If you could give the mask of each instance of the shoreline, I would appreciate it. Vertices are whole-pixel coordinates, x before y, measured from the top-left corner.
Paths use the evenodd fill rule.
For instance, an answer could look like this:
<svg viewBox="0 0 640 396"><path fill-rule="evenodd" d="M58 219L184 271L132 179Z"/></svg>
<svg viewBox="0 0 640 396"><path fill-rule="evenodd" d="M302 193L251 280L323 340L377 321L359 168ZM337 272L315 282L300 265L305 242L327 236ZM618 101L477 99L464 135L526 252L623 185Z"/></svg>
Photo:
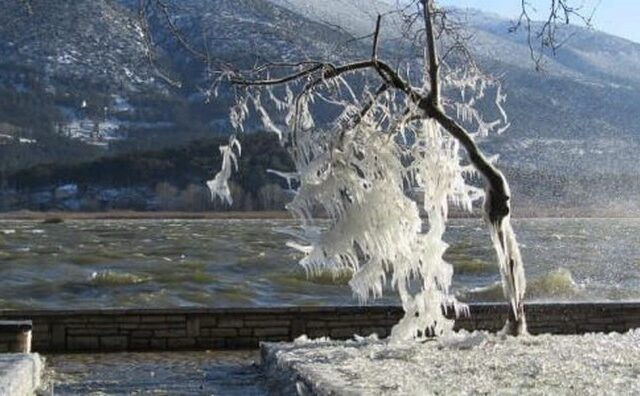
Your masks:
<svg viewBox="0 0 640 396"><path fill-rule="evenodd" d="M284 211L240 211L196 212L160 211L155 212L149 211L118 211L96 212L65 212L61 211L49 212L23 211L0 213L0 220L25 220L44 221L59 220L63 221L68 220L120 220L153 219L163 220L166 219L205 220L210 219L253 219L257 220L280 219L292 219L291 213Z"/></svg>
<svg viewBox="0 0 640 396"><path fill-rule="evenodd" d="M24 211L0 212L0 221L7 220L27 220L49 222L59 222L69 220L163 220L175 219L182 220L294 220L293 216L287 211L219 211L197 212L163 211L139 211L119 210L100 212L83 212L49 211L45 212L22 210ZM563 218L572 219L633 219L640 218L637 214L624 214L605 211L595 211L591 213L559 213L547 212L535 213L527 211L519 214L515 213L512 219L559 219ZM481 219L481 215L477 213L470 214L452 213L449 219ZM316 218L323 218L322 215Z"/></svg>

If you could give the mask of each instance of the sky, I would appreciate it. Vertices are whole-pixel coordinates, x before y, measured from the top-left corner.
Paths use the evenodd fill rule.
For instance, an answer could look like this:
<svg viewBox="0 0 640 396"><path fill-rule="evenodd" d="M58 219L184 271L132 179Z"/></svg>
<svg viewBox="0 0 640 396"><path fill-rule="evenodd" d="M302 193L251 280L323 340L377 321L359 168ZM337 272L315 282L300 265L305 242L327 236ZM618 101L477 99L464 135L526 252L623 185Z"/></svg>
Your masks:
<svg viewBox="0 0 640 396"><path fill-rule="evenodd" d="M593 17L592 24L595 29L640 43L640 0L570 0L571 5L578 6L582 5L586 14L590 14L595 6L595 13ZM515 19L520 13L521 0L439 0L437 4L443 6L455 6L463 8L474 8L484 11L493 12L502 16ZM542 19L544 14L552 0L527 0L531 5L538 10L538 19Z"/></svg>

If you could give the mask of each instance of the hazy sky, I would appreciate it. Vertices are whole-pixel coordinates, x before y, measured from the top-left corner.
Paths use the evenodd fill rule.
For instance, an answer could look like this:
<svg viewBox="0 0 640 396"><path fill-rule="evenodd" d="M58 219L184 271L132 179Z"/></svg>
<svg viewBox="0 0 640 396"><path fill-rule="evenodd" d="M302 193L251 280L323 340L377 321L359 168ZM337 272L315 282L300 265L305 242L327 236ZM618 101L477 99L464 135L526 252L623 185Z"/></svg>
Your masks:
<svg viewBox="0 0 640 396"><path fill-rule="evenodd" d="M593 28L640 43L640 0L572 0L571 5L583 5L583 9L588 15L597 6L593 19ZM440 0L436 3L440 5L474 8L486 11L490 11L509 18L516 18L520 12L520 0ZM528 0L530 4L538 9L540 19L551 3L551 0Z"/></svg>

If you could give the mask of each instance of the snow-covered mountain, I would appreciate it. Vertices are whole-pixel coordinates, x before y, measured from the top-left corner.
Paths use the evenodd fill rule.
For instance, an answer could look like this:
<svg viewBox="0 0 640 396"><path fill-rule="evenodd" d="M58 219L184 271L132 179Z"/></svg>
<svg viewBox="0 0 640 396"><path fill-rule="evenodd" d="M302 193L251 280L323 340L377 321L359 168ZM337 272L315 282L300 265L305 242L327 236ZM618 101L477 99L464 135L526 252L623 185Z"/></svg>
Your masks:
<svg viewBox="0 0 640 396"><path fill-rule="evenodd" d="M229 96L205 105L204 98L208 80L205 66L184 49L170 33L163 15L152 11L151 24L156 52L154 65L149 60L137 15L137 0L31 0L32 14L17 0L0 0L0 94L17 99L0 103L0 125L9 124L13 130L27 131L35 117L40 125L51 125L50 131L93 143L121 139L120 146L138 147L182 140L212 132L228 132L226 119ZM589 184L583 176L594 172L597 178L616 181L615 191L620 190L640 172L637 156L640 146L640 44L592 30L570 26L565 33L574 35L556 55L547 59L544 72L535 72L523 32L509 34L510 20L472 10L452 10L466 24L473 38L468 44L485 70L501 78L508 97L506 107L513 125L506 134L487 142L488 150L500 153L502 164L514 178L528 181L515 186L515 190L535 202L539 191L524 184L556 183L574 195L565 178ZM213 61L245 66L263 59L292 60L327 56L347 58L367 54L366 40L351 42L346 48L338 45L371 32L378 14L383 14L383 54L398 55L395 45L400 34L398 15L391 13L394 1L370 0L170 0L172 20L197 50L207 51ZM49 110L27 117L17 118L11 106L34 113L23 101L37 101ZM163 76L182 82L179 87L167 83Z"/></svg>

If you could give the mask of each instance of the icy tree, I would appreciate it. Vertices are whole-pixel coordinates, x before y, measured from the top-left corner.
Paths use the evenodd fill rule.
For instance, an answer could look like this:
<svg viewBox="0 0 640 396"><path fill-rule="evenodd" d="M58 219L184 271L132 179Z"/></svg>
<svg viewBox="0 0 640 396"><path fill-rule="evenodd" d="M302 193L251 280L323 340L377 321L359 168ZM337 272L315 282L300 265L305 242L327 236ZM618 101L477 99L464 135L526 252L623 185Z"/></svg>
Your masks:
<svg viewBox="0 0 640 396"><path fill-rule="evenodd" d="M447 246L443 239L450 204L470 211L475 201L483 200L484 216L495 248L505 296L511 309L503 331L512 335L527 332L523 303L525 284L523 264L510 220L510 193L508 183L493 161L481 152L475 141L493 133L500 133L509 125L502 105L506 97L497 82L479 72L468 55L458 28L450 23L445 11L436 7L433 0L407 1L402 12L414 8L418 12L405 14L406 35L424 51L419 62L409 62L406 68L396 68L377 55L383 17L379 16L373 33L370 57L350 62L304 60L286 63L267 62L249 70L233 70L222 66L217 83L228 82L236 89L236 103L231 110L231 123L240 130L252 111L268 131L276 133L293 158L297 172L285 175L291 189L291 180L297 180L298 187L288 209L303 222L301 229L290 246L305 253L301 263L310 273L329 270L335 273L354 272L349 285L361 301L380 296L388 286L398 290L406 316L392 330L393 339L400 340L438 335L450 330L454 322L445 316L451 308L457 315L466 308L450 294L453 268L442 259ZM522 2L522 14L513 27L526 29L533 59L539 66L546 48L556 49L556 21L569 22L569 16L580 15L563 0L552 0L549 19L540 26L531 22L528 2ZM213 195L231 202L227 184L235 158L232 140L229 145L221 147L223 158L222 170L208 183ZM212 60L189 44L172 21L167 3L163 0L141 0L140 17L145 27L145 9L156 3L160 14L165 16L169 29L188 52L210 64ZM329 228L319 227L313 216L320 208L329 218ZM469 184L477 175L484 179L484 190ZM532 46L536 40L541 43L539 51ZM420 214L421 208L429 219L424 221Z"/></svg>
<svg viewBox="0 0 640 396"><path fill-rule="evenodd" d="M450 204L470 211L475 200L484 199L484 211L496 251L505 293L511 308L505 331L515 335L526 331L523 303L525 284L523 265L510 221L510 192L504 176L479 149L474 139L504 129L508 121L501 105L505 99L497 82L481 74L472 63L461 61L466 53L458 48L454 35L448 40L446 19L430 0L416 2L423 27L414 31L424 47L423 72L416 76L409 71L400 72L378 57L378 46L382 17L377 18L370 58L342 64L328 62L270 63L248 71L227 72L222 76L237 87L237 101L231 112L231 121L239 128L253 109L266 128L278 134L294 160L300 184L288 209L303 222L301 230L291 245L305 254L300 263L310 272L352 270L350 286L361 301L380 296L386 285L398 290L406 316L393 329L392 338L398 340L438 335L451 330L453 322L444 315L451 308L456 314L465 309L450 293L453 268L442 259L447 246L443 239ZM498 120L485 120L477 104L488 101L497 109ZM312 215L319 207L328 215L331 224L325 229L316 224ZM329 126L316 120L322 109L336 114ZM485 179L484 191L468 183L476 173ZM438 50L446 41L448 61L444 62ZM420 214L420 204L427 215L426 225ZM461 151L466 152L466 161L461 156Z"/></svg>

